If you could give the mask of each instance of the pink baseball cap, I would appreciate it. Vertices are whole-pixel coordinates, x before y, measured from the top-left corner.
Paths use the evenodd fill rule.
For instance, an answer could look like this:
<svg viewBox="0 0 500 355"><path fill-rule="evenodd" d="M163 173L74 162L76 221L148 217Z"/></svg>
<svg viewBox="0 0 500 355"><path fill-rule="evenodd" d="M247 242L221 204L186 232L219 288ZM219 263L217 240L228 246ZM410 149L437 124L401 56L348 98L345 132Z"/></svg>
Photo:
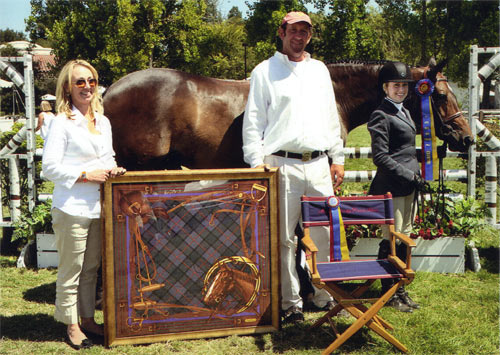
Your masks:
<svg viewBox="0 0 500 355"><path fill-rule="evenodd" d="M289 24L293 24L299 22L305 22L312 26L312 23L310 17L306 14L302 12L297 12L293 11L295 12L290 12L284 17L282 21L282 25L286 24L285 23Z"/></svg>

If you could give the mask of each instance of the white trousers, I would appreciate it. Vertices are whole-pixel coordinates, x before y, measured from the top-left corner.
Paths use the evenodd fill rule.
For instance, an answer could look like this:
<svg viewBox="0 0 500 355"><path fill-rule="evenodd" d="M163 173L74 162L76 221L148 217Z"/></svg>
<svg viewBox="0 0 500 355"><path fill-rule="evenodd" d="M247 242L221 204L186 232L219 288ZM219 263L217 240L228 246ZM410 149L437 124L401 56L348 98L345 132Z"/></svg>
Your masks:
<svg viewBox="0 0 500 355"><path fill-rule="evenodd" d="M295 234L295 228L301 217L301 206L300 199L302 195L315 196L333 196L333 187L327 155L323 155L307 162L296 159L286 158L272 155L266 157L264 161L271 166L279 168L279 219L280 233L281 295L282 299L281 304L282 309L286 310L292 306L303 307L303 302L300 296L300 284L296 268L295 256L297 248L297 238ZM312 228L311 237L318 248L318 261L329 261L329 237L328 228ZM324 290L315 288L315 294L313 300L314 304L319 307L325 306L332 298L330 294Z"/></svg>
<svg viewBox="0 0 500 355"><path fill-rule="evenodd" d="M89 318L94 317L97 273L101 260L101 220L69 215L54 207L52 211L53 226L59 258L58 272L56 286L55 319L65 324L75 324L79 322L79 316Z"/></svg>
<svg viewBox="0 0 500 355"><path fill-rule="evenodd" d="M393 197L394 223L394 228L396 232L400 232L409 235L411 231L413 222L415 219L417 211L417 207L414 200L415 193L414 192L409 195L398 197ZM382 225L383 238L389 240L389 229L387 225Z"/></svg>

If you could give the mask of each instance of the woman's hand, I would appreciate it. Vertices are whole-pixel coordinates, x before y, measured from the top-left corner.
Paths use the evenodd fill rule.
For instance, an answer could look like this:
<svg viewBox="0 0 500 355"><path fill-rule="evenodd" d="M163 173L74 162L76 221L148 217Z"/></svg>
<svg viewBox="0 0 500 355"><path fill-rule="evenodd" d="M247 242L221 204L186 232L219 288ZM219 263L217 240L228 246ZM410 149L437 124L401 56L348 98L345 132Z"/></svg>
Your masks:
<svg viewBox="0 0 500 355"><path fill-rule="evenodd" d="M107 169L106 170L102 169L97 169L86 173L86 180L89 182L102 183L106 181L110 176L110 174L111 170Z"/></svg>
<svg viewBox="0 0 500 355"><path fill-rule="evenodd" d="M120 176L126 173L126 169L122 167L116 167L110 170L110 177L115 177Z"/></svg>
<svg viewBox="0 0 500 355"><path fill-rule="evenodd" d="M85 179L82 174L79 181L87 182L102 183L106 182L110 178L122 175L126 173L126 169L121 167L117 167L110 169L98 169L85 173Z"/></svg>

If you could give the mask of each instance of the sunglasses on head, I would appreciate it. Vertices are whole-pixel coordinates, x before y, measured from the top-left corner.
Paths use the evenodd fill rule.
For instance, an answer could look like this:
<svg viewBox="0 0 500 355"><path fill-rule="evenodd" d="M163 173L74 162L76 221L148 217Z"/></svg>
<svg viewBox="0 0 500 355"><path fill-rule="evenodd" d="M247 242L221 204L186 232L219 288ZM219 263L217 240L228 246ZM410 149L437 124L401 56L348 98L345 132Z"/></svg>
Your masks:
<svg viewBox="0 0 500 355"><path fill-rule="evenodd" d="M93 78L88 80L84 79L80 79L76 80L75 85L78 88L83 88L85 87L87 82L88 82L89 86L93 88L94 87L97 85L97 80Z"/></svg>

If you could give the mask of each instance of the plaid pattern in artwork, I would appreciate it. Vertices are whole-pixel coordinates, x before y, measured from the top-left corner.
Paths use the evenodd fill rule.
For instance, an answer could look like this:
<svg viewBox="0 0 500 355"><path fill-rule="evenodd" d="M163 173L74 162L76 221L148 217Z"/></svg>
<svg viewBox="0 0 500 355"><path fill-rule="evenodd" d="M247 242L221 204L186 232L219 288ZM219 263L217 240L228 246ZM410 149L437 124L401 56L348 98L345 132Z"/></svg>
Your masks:
<svg viewBox="0 0 500 355"><path fill-rule="evenodd" d="M115 233L115 260L121 260L116 269L117 274L126 275L127 282L120 282L116 293L117 315L117 327L122 336L166 332L176 332L197 329L203 319L203 329L227 326L259 324L263 317L269 317L266 311L270 301L269 291L271 278L269 267L269 236L264 232L269 219L267 198L257 200L252 189L253 184L266 185L266 181L240 181L236 184L231 182L209 189L186 192L182 183L147 186L138 185L126 186L115 191L116 199L121 201L120 208L115 208L114 214L119 215L114 227L123 233ZM255 287L251 296L235 287L226 289L221 302L217 307L203 300L208 288L207 282L213 282L218 272L227 269L241 276L242 282ZM135 191L143 191L138 195Z"/></svg>

